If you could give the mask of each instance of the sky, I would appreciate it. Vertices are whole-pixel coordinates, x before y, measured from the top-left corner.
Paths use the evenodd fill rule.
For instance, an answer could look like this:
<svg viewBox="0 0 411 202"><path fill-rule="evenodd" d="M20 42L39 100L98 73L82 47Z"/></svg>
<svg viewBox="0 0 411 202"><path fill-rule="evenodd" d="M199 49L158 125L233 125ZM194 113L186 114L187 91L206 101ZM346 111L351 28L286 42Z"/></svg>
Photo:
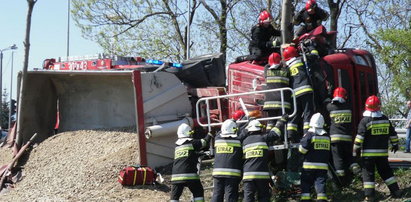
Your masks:
<svg viewBox="0 0 411 202"><path fill-rule="evenodd" d="M67 55L67 0L38 0L33 9L30 42L30 47L29 70L36 68L42 68L42 63L44 59L61 57ZM14 44L19 48L13 52L13 75L11 75L11 66L12 50L3 51L2 88L6 88L9 93L11 76L13 76L13 93L12 97L16 99L16 87L17 73L22 70L24 57L24 45L26 26L26 21L28 6L26 0L0 0L0 49L2 50ZM70 19L70 56L92 55L104 52L96 43L83 38L80 29L75 26L74 20Z"/></svg>

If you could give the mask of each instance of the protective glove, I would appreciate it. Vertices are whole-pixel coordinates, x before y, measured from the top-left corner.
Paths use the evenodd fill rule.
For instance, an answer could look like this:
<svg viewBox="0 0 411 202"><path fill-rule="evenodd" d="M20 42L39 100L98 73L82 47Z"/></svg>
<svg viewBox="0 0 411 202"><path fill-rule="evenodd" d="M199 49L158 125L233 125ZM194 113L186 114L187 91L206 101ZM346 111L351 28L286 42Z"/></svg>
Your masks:
<svg viewBox="0 0 411 202"><path fill-rule="evenodd" d="M275 37L272 41L272 47L278 47L278 49L281 45L281 39L279 37Z"/></svg>
<svg viewBox="0 0 411 202"><path fill-rule="evenodd" d="M359 145L355 145L354 143L353 154L353 156L356 157L356 156L360 156L361 152L361 147Z"/></svg>
<svg viewBox="0 0 411 202"><path fill-rule="evenodd" d="M393 145L392 144L391 152L396 153L397 152L399 148L397 144Z"/></svg>
<svg viewBox="0 0 411 202"><path fill-rule="evenodd" d="M281 129L282 129L283 125L284 127L285 122L287 122L288 118L288 114L283 114L281 118L281 119L278 120L275 126L276 128Z"/></svg>

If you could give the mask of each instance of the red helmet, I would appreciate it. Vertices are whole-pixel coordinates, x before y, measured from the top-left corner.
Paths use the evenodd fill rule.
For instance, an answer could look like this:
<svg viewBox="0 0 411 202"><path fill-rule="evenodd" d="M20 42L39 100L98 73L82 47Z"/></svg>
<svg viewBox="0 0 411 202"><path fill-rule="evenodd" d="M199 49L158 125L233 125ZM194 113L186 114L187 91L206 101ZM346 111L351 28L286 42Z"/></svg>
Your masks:
<svg viewBox="0 0 411 202"><path fill-rule="evenodd" d="M344 88L340 87L337 87L334 91L333 97L335 98L338 97L345 99L347 99L347 92Z"/></svg>
<svg viewBox="0 0 411 202"><path fill-rule="evenodd" d="M294 46L289 46L285 48L282 53L285 61L287 61L292 58L295 57L299 56L298 51Z"/></svg>
<svg viewBox="0 0 411 202"><path fill-rule="evenodd" d="M374 95L373 95L369 97L368 97L365 103L365 109L368 111L380 111L381 105L381 103L378 97Z"/></svg>
<svg viewBox="0 0 411 202"><path fill-rule="evenodd" d="M305 9L307 11L309 11L309 9L315 9L315 8L317 5L316 0L309 0L306 2Z"/></svg>
<svg viewBox="0 0 411 202"><path fill-rule="evenodd" d="M261 12L258 18L259 23L261 24L265 23L269 23L271 22L273 18L269 12L265 10Z"/></svg>
<svg viewBox="0 0 411 202"><path fill-rule="evenodd" d="M234 120L238 120L242 118L245 114L243 111L244 110L238 110L234 112L232 116L232 117Z"/></svg>
<svg viewBox="0 0 411 202"><path fill-rule="evenodd" d="M279 53L273 52L275 53L272 53L269 57L268 61L270 66L277 64L279 64L281 60L281 57Z"/></svg>

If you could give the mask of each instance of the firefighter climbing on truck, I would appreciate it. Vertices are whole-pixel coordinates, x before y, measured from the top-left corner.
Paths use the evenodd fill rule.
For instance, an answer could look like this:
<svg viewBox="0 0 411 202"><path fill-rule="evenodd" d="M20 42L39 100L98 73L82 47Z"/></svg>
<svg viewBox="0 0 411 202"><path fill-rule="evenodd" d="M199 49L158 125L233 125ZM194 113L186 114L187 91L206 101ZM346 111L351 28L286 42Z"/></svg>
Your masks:
<svg viewBox="0 0 411 202"><path fill-rule="evenodd" d="M273 18L270 13L266 10L262 10L258 18L258 24L254 25L251 30L251 40L249 44L249 55L237 57L236 62L240 62L248 60L251 61L255 60L258 61L265 60L273 51L279 52L280 40L281 32L273 27L272 22Z"/></svg>

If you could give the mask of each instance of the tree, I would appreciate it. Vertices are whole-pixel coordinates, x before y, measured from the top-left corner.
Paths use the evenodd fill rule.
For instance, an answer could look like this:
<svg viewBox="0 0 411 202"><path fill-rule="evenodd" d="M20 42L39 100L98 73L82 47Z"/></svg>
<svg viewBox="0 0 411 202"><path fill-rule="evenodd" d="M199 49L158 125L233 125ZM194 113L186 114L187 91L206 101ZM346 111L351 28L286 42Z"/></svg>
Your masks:
<svg viewBox="0 0 411 202"><path fill-rule="evenodd" d="M151 57L155 56L180 61L185 58L187 47L187 39L186 26L192 22L199 3L195 0L193 2L189 19L186 18L187 9L183 8L186 4L181 1L173 0L152 0L130 1L86 0L72 0L73 8L72 13L77 25L81 28L84 36L97 42L107 52L122 55L140 55L144 57Z"/></svg>
<svg viewBox="0 0 411 202"><path fill-rule="evenodd" d="M25 91L26 87L25 88L27 77L27 72L29 59L30 45L30 39L31 23L31 19L34 6L37 1L38 0L27 0L28 6L28 8L26 20L26 30L25 39L24 43L25 51L23 66L21 82L18 103L22 103L22 100L24 100ZM17 116L18 121L17 122L17 137L16 142L19 146L23 144L23 140L18 137L22 137L21 132L22 126L19 124L22 116L20 114L24 109L22 105L20 104L18 106L18 110L19 114Z"/></svg>
<svg viewBox="0 0 411 202"><path fill-rule="evenodd" d="M404 85L400 85L400 80L408 81L410 77L401 77L404 75L409 75L410 69L403 64L399 69L396 53L402 52L406 49L403 42L399 43L401 41L407 41L407 32L402 31L411 29L409 21L411 18L409 7L409 0L373 1L360 0L358 1L351 1L347 4L348 8L345 14L347 21L350 26L351 34L355 37L351 41L352 47L368 48L373 53L376 58L378 77L379 80L385 82L379 82L380 92L384 105L384 112L391 117L405 116L406 107L404 103L409 97ZM395 41L393 37L398 37Z"/></svg>

